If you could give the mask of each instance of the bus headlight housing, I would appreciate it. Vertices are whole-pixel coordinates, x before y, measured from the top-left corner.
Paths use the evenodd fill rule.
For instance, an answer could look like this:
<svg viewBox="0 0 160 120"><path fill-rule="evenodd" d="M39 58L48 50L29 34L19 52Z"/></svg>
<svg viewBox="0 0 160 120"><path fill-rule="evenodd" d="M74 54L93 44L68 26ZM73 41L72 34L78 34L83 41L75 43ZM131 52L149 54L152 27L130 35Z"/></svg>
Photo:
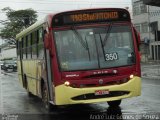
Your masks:
<svg viewBox="0 0 160 120"><path fill-rule="evenodd" d="M67 80L64 84L66 85L64 86L70 86L70 82L68 81Z"/></svg>
<svg viewBox="0 0 160 120"><path fill-rule="evenodd" d="M134 76L132 73L129 78L132 79Z"/></svg>

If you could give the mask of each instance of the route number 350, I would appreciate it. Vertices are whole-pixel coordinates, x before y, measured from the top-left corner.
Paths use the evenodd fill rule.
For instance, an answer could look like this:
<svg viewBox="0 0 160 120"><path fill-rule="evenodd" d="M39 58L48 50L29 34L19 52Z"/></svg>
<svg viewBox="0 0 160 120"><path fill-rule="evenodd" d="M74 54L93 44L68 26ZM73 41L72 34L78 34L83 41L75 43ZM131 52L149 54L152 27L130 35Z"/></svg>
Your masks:
<svg viewBox="0 0 160 120"><path fill-rule="evenodd" d="M118 54L116 53L109 53L105 54L105 60L108 61L117 60L118 58Z"/></svg>

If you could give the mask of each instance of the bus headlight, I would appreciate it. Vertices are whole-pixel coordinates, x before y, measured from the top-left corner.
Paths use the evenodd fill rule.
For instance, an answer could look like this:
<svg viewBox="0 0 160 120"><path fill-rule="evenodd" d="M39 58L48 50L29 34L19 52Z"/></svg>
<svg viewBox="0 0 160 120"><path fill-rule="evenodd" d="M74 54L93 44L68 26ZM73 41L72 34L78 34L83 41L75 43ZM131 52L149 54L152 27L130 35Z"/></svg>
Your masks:
<svg viewBox="0 0 160 120"><path fill-rule="evenodd" d="M134 76L132 73L130 76L130 78L131 80Z"/></svg>
<svg viewBox="0 0 160 120"><path fill-rule="evenodd" d="M67 80L64 84L66 85L64 86L70 86L70 82L68 81Z"/></svg>

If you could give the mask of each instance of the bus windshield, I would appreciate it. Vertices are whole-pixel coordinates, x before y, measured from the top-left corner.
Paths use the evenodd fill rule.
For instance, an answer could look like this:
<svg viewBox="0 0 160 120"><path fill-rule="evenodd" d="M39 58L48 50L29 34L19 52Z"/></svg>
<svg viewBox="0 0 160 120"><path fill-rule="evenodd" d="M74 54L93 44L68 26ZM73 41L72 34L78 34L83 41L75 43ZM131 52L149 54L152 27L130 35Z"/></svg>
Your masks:
<svg viewBox="0 0 160 120"><path fill-rule="evenodd" d="M58 57L59 62L61 71L65 71L84 70L98 69L107 68L118 67L123 66L127 66L131 65L135 63L135 57L132 33L131 31L131 27L127 25L117 25L111 24L107 26L98 27L94 27L79 29L71 29L59 31L54 31L54 36L55 38Z"/></svg>

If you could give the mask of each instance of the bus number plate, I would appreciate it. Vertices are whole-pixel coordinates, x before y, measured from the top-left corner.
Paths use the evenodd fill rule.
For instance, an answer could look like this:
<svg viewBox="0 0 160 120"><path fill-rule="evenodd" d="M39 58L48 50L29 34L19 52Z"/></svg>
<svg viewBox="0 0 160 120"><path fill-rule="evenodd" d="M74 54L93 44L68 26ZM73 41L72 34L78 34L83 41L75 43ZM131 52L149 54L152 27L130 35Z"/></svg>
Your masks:
<svg viewBox="0 0 160 120"><path fill-rule="evenodd" d="M96 97L98 95L104 95L109 94L109 90L99 90L95 91L95 93Z"/></svg>
<svg viewBox="0 0 160 120"><path fill-rule="evenodd" d="M115 53L106 53L105 56L105 60L108 61L118 60L118 53L114 52Z"/></svg>

